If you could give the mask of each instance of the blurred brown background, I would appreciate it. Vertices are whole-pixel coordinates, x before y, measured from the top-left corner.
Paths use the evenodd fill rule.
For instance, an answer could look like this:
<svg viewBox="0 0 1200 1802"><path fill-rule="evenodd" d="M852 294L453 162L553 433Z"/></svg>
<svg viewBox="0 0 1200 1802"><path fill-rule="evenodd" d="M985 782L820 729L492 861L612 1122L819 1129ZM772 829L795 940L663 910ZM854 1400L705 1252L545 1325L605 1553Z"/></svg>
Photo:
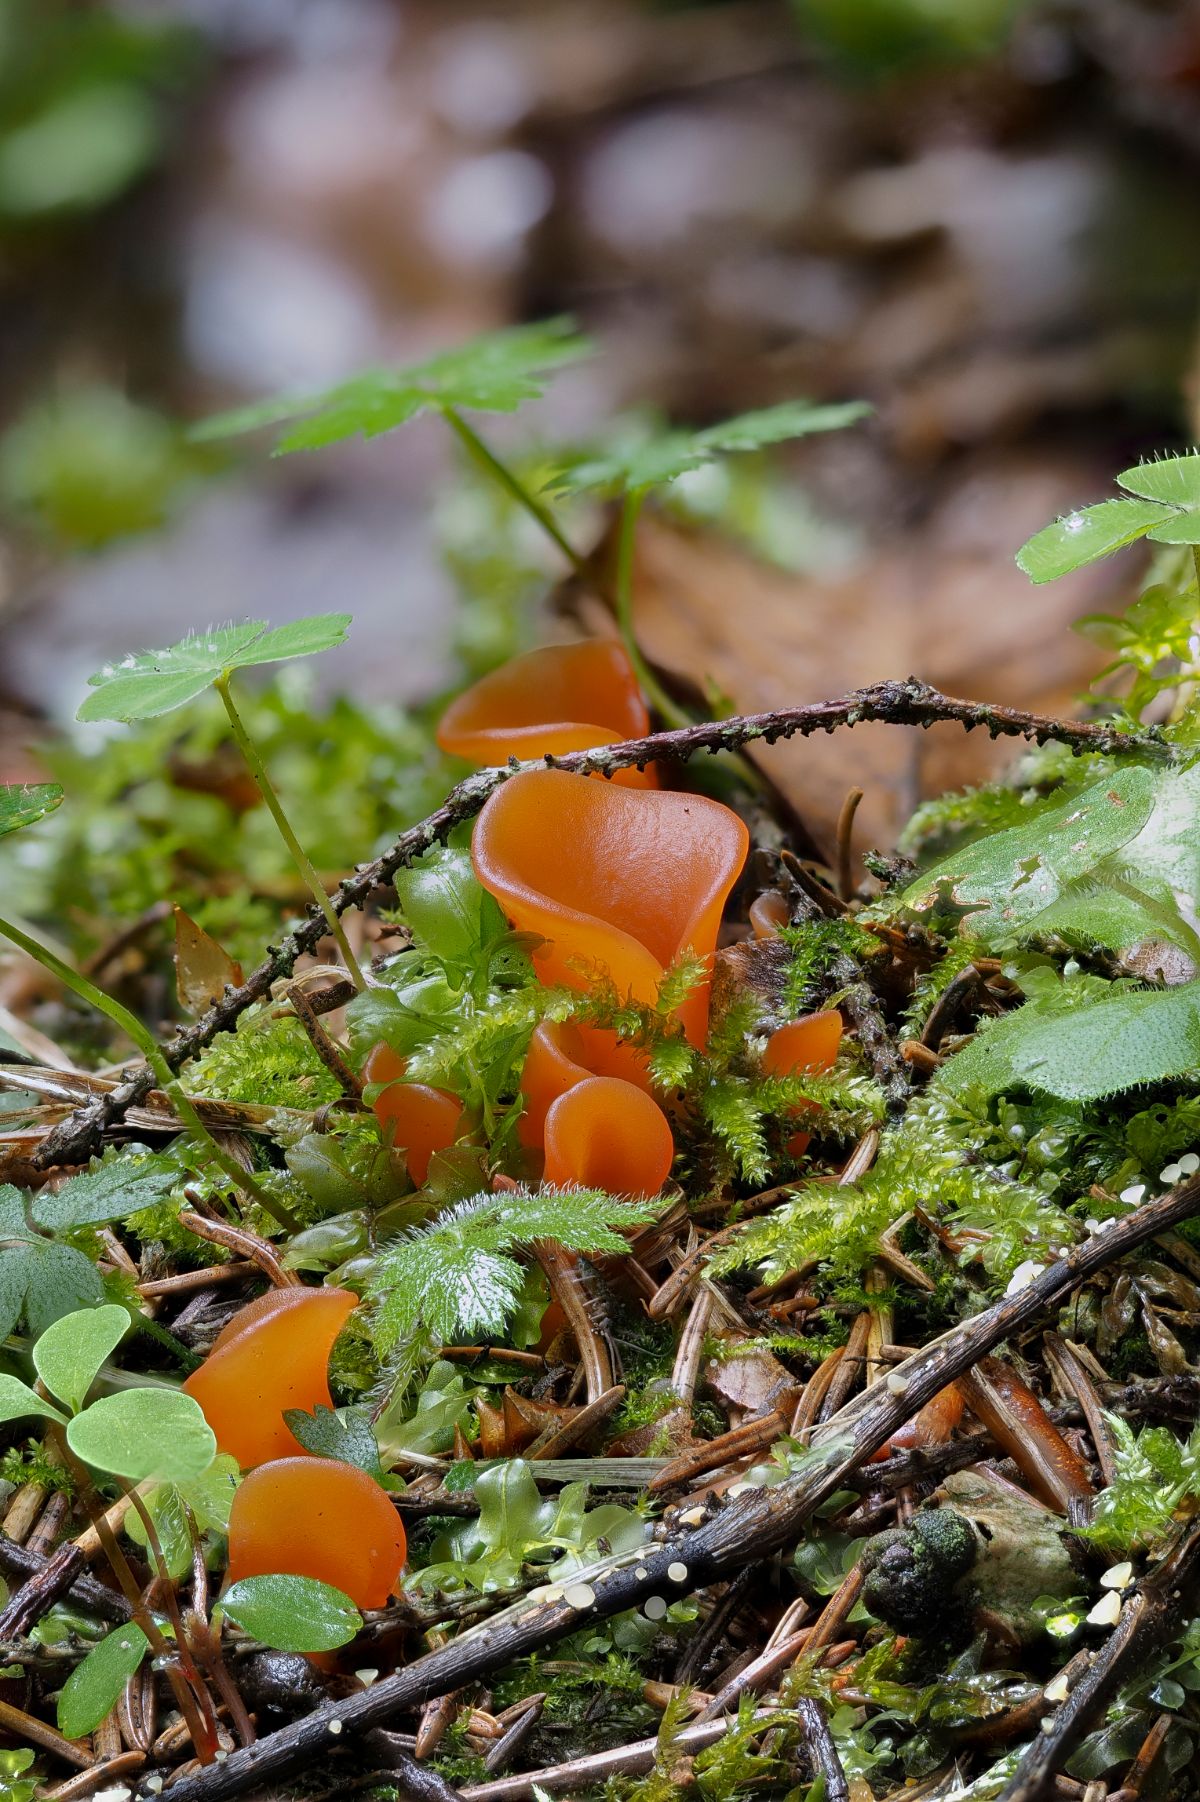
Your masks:
<svg viewBox="0 0 1200 1802"><path fill-rule="evenodd" d="M222 464L183 445L176 423L265 392L322 385L367 364L415 357L495 325L570 310L598 336L602 350L499 436L581 442L630 405L695 423L798 394L872 401L872 424L784 452L756 505L756 553L710 542L697 521L649 520L640 551L639 621L649 654L713 682L746 709L813 697L910 669L959 692L1065 710L1093 667L1091 650L1065 624L1126 588L1137 566L1118 562L1038 591L1012 565L1018 544L1059 510L1104 495L1115 468L1189 439L1200 262L1200 9L1150 0L733 0L703 6L623 0L149 0L85 7L8 0L0 10L0 701L6 774L22 771L32 724L71 717L86 675L109 655L226 617L352 610L355 634L320 677L369 697L417 697L453 679L453 590L442 553L450 444L429 421L378 442L274 463L252 442ZM967 779L981 766L956 737L902 740L875 731L806 751L780 749L772 766L821 822L851 779L870 783L863 836L881 839L922 788Z"/></svg>

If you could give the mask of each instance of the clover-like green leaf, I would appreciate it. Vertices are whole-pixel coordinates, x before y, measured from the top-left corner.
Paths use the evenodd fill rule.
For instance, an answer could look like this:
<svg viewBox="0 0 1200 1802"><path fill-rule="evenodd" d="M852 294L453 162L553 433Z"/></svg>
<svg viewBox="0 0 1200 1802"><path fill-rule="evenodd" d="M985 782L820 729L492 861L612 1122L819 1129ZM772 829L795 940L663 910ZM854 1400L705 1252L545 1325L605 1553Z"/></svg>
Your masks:
<svg viewBox="0 0 1200 1802"><path fill-rule="evenodd" d="M58 783L39 784L0 785L0 838L35 823L57 808L63 800L64 791Z"/></svg>
<svg viewBox="0 0 1200 1802"><path fill-rule="evenodd" d="M723 454L751 451L816 433L842 429L868 416L872 409L864 402L821 404L795 400L747 413L697 432L669 431L648 439L642 438L563 468L547 484L552 491L561 495L590 491L607 494L644 493L716 460Z"/></svg>
<svg viewBox="0 0 1200 1802"><path fill-rule="evenodd" d="M1187 455L1160 459L1143 463L1121 472L1116 479L1119 485L1133 495L1183 509L1200 509L1200 452Z"/></svg>
<svg viewBox="0 0 1200 1802"><path fill-rule="evenodd" d="M352 616L340 613L305 618L271 630L264 621L249 621L190 635L165 650L130 653L119 664L106 666L88 680L93 693L85 699L76 716L81 721L113 720L125 723L152 718L171 711L202 693L226 672L318 653L342 643Z"/></svg>
<svg viewBox="0 0 1200 1802"><path fill-rule="evenodd" d="M120 1219L158 1202L180 1179L178 1166L165 1155L150 1152L108 1158L62 1184L57 1190L43 1189L34 1198L31 1210L35 1221L52 1232Z"/></svg>
<svg viewBox="0 0 1200 1802"><path fill-rule="evenodd" d="M80 1408L100 1368L128 1331L131 1323L128 1310L116 1305L66 1314L48 1328L35 1343L32 1356L37 1373L46 1387L74 1412Z"/></svg>
<svg viewBox="0 0 1200 1802"><path fill-rule="evenodd" d="M353 1639L363 1625L362 1617L350 1598L338 1589L308 1577L281 1573L247 1577L232 1585L221 1599L221 1610L242 1629L265 1644L281 1651L314 1652L333 1650Z"/></svg>
<svg viewBox="0 0 1200 1802"><path fill-rule="evenodd" d="M151 1477L183 1484L201 1476L211 1466L216 1450L216 1439L195 1399L171 1388L135 1388L100 1398L71 1420L67 1430L68 1443L79 1458L96 1468L138 1482Z"/></svg>
<svg viewBox="0 0 1200 1802"><path fill-rule="evenodd" d="M0 1422L22 1418L32 1415L40 1415L64 1423L66 1417L54 1406L41 1398L27 1385L11 1375L0 1373Z"/></svg>
<svg viewBox="0 0 1200 1802"><path fill-rule="evenodd" d="M378 1479L383 1475L376 1436L367 1409L353 1406L335 1410L318 1403L311 1414L301 1409L285 1409L283 1417L289 1429L306 1451L313 1455L349 1464Z"/></svg>
<svg viewBox="0 0 1200 1802"><path fill-rule="evenodd" d="M224 438L293 420L300 422L278 440L274 454L326 446L359 434L368 439L387 433L426 411L511 412L543 392L545 375L591 354L591 345L565 317L493 333L408 368L369 370L333 387L307 395L279 397L213 417L195 428L192 437L202 440Z"/></svg>
<svg viewBox="0 0 1200 1802"><path fill-rule="evenodd" d="M0 1337L8 1337L24 1315L33 1334L39 1335L60 1317L77 1309L90 1308L103 1300L103 1285L94 1263L74 1247L58 1244L32 1230L26 1220L23 1194L10 1184L0 1186Z"/></svg>
<svg viewBox="0 0 1200 1802"><path fill-rule="evenodd" d="M138 1670L150 1645L141 1628L131 1622L114 1629L94 1647L70 1675L59 1696L57 1714L59 1730L69 1738L76 1738L92 1731L111 1710L123 1692L128 1679Z"/></svg>

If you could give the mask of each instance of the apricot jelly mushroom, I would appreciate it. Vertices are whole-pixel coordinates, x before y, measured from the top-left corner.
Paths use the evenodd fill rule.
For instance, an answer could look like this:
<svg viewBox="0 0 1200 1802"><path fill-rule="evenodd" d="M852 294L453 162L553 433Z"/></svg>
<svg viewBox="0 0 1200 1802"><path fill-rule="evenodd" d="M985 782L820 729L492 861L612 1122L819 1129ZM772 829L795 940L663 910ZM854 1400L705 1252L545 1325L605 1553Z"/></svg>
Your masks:
<svg viewBox="0 0 1200 1802"><path fill-rule="evenodd" d="M628 654L616 640L593 639L579 643L547 647L513 658L455 698L440 718L436 736L441 749L478 764L501 765L511 756L526 759L592 748L625 739L644 737L650 722ZM612 779L626 787L656 787L653 771L633 768L617 772Z"/></svg>
<svg viewBox="0 0 1200 1802"><path fill-rule="evenodd" d="M525 1058L520 1083L525 1108L518 1123L518 1137L530 1150L543 1147L547 1113L554 1100L590 1076L616 1077L647 1091L649 1086L645 1057L634 1047L620 1041L612 1031L571 1023L542 1022L534 1029Z"/></svg>
<svg viewBox="0 0 1200 1802"><path fill-rule="evenodd" d="M455 1095L423 1083L402 1081L406 1061L381 1041L369 1054L362 1071L367 1083L386 1083L372 1106L381 1128L391 1129L394 1143L405 1150L408 1174L417 1188L425 1184L432 1155L453 1145L462 1132L462 1104Z"/></svg>
<svg viewBox="0 0 1200 1802"><path fill-rule="evenodd" d="M598 972L610 978L621 995L652 1004L666 969L686 950L710 959L716 945L723 907L744 863L749 842L746 826L729 808L707 798L679 792L619 788L551 769L518 773L490 796L475 825L471 848L477 876L517 929L537 934L544 942L533 951L534 966L543 982L581 988ZM696 984L677 1012L690 1043L701 1047L706 1033L710 982Z"/></svg>
<svg viewBox="0 0 1200 1802"><path fill-rule="evenodd" d="M842 1036L842 1018L835 1009L809 1015L776 1030L769 1038L763 1056L763 1068L767 1075L781 1077L802 1073L818 1073L830 1069L836 1060ZM810 1134L799 1131L788 1140L787 1149L793 1157L801 1157L809 1142ZM795 1111L804 1113L813 1111L814 1103Z"/></svg>
<svg viewBox="0 0 1200 1802"><path fill-rule="evenodd" d="M234 1495L228 1533L228 1570L230 1581L277 1572L308 1577L340 1589L360 1608L382 1608L397 1584L406 1556L406 1536L395 1509L382 1488L363 1470L331 1459L297 1455L262 1465L246 1477Z"/></svg>
<svg viewBox="0 0 1200 1802"><path fill-rule="evenodd" d="M595 1076L582 1079L550 1105L545 1118L545 1182L557 1188L575 1184L642 1199L658 1195L669 1174L675 1151L670 1128L660 1108L643 1090L618 1078Z"/></svg>
<svg viewBox="0 0 1200 1802"><path fill-rule="evenodd" d="M205 1361L182 1386L199 1404L222 1452L231 1454L246 1470L302 1450L283 1419L284 1409L298 1408L311 1413L317 1405L332 1406L326 1366L334 1342L358 1300L347 1289L294 1286L269 1291L237 1312L220 1333Z"/></svg>

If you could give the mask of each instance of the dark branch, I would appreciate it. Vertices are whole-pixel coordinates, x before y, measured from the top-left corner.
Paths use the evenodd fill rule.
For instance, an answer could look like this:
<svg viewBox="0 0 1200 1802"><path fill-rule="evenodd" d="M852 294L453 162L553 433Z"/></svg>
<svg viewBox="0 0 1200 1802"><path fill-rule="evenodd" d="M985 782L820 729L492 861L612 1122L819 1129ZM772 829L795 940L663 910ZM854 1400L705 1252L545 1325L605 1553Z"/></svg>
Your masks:
<svg viewBox="0 0 1200 1802"><path fill-rule="evenodd" d="M582 1628L589 1622L644 1605L650 1597L682 1596L794 1542L817 1509L925 1403L1006 1338L1060 1305L1081 1283L1134 1248L1200 1211L1200 1178L1196 1176L1059 1258L1026 1288L978 1314L905 1361L817 1430L826 1457L778 1486L747 1491L706 1523L609 1566L573 1586L571 1603L564 1596L522 1603L352 1697L322 1705L299 1721L231 1754L226 1761L177 1779L171 1786L172 1802L224 1802L323 1755L345 1734L363 1734L427 1700L461 1687Z"/></svg>
<svg viewBox="0 0 1200 1802"><path fill-rule="evenodd" d="M362 906L400 870L447 837L454 827L477 815L490 795L519 769L548 766L583 775L612 774L619 769L663 761L684 762L701 753L731 752L758 741L766 743L874 721L906 726L953 722L969 730L983 726L990 734L1064 743L1077 753L1171 752L1155 727L1140 733L1118 733L1102 722L1057 720L1011 708L949 697L915 678L875 684L837 699L697 725L527 764L482 771L459 784L433 814L400 834L380 857L341 882L331 901L337 914ZM229 987L219 1003L163 1047L167 1063L175 1070L206 1048L219 1033L231 1029L245 1009L268 996L275 982L290 975L300 956L312 953L329 930L324 916L314 905L241 985ZM142 1069L117 1088L75 1112L48 1135L33 1159L40 1169L83 1162L100 1149L105 1131L120 1123L128 1109L140 1103L155 1084L149 1069Z"/></svg>

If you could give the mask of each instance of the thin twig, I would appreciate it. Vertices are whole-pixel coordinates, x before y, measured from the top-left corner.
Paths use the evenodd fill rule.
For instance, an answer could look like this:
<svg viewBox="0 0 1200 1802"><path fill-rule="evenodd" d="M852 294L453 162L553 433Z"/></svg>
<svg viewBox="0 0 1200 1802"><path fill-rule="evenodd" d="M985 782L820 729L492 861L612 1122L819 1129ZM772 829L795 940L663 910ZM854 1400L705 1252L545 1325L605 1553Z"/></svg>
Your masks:
<svg viewBox="0 0 1200 1802"><path fill-rule="evenodd" d="M462 781L430 816L401 833L381 855L341 882L329 901L336 915L363 905L401 869L446 838L454 827L475 816L492 793L521 768L552 767L583 775L604 774L657 761L683 762L700 753L727 752L757 741L766 743L871 722L921 727L947 720L970 730L983 726L989 734L1063 743L1077 753L1154 752L1167 759L1172 753L1156 727L1135 733L1119 733L1103 722L1057 720L1011 708L949 697L916 678L874 684L834 700L709 722L527 764L481 771ZM290 975L300 956L311 954L329 930L325 914L314 905L242 984L230 989L212 1008L162 1048L167 1063L174 1070L206 1048L219 1033L231 1029L245 1009L266 997L277 980ZM142 1068L114 1090L83 1107L53 1131L34 1154L39 1168L81 1163L100 1148L105 1131L121 1122L127 1109L141 1102L154 1084L153 1072Z"/></svg>

